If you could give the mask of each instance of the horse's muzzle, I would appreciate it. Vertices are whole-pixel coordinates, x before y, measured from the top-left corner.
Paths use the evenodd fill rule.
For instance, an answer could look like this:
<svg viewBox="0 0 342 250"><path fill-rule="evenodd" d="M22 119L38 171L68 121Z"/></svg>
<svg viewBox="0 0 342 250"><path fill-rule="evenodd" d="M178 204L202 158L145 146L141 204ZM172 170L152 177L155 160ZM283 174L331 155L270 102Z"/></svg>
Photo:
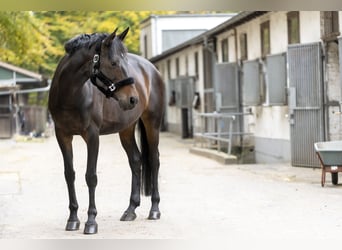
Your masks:
<svg viewBox="0 0 342 250"><path fill-rule="evenodd" d="M120 108L124 110L130 110L134 108L138 103L139 102L139 98L135 96L131 96L126 99L120 99L118 100Z"/></svg>

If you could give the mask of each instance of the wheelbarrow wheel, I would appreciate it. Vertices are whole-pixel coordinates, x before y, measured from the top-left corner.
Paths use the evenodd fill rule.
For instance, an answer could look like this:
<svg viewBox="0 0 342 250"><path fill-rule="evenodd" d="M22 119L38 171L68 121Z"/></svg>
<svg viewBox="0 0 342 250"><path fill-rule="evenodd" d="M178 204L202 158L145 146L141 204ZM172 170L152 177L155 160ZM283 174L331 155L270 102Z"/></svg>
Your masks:
<svg viewBox="0 0 342 250"><path fill-rule="evenodd" d="M332 184L337 185L338 183L338 173L331 173Z"/></svg>

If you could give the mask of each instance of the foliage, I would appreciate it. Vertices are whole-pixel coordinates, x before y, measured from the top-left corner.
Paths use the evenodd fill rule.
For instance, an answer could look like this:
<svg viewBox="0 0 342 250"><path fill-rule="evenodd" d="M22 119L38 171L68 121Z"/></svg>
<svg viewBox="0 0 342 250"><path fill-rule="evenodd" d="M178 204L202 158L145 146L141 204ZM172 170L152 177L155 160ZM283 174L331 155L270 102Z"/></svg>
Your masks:
<svg viewBox="0 0 342 250"><path fill-rule="evenodd" d="M11 63L36 72L42 72L50 70L46 64L48 54L52 54L57 52L53 46L45 28L44 24L35 18L32 12L23 11L21 12L0 12L0 35L0 60Z"/></svg>
<svg viewBox="0 0 342 250"><path fill-rule="evenodd" d="M123 31L126 27L130 27L130 34L125 38L125 43L129 51L133 53L139 54L139 40L140 32L139 28L140 22L149 16L153 12L149 11L50 11L32 12L28 11L20 11L16 12L0 12L0 60L34 71L44 75L50 79L58 62L64 53L64 43L74 36L84 33L104 32L109 33L118 27L118 32ZM164 11L160 11L152 14L169 14L176 12Z"/></svg>

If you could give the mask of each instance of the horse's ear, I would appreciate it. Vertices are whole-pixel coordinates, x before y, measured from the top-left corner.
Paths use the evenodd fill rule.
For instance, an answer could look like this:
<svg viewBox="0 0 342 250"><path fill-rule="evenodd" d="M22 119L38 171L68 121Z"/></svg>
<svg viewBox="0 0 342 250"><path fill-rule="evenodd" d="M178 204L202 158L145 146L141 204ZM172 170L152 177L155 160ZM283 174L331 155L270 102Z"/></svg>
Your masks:
<svg viewBox="0 0 342 250"><path fill-rule="evenodd" d="M129 27L127 27L122 33L118 35L118 37L122 42L124 40L129 30Z"/></svg>
<svg viewBox="0 0 342 250"><path fill-rule="evenodd" d="M113 33L112 33L104 40L104 44L107 46L110 46L112 42L116 35L116 33L118 29L119 28L116 28Z"/></svg>

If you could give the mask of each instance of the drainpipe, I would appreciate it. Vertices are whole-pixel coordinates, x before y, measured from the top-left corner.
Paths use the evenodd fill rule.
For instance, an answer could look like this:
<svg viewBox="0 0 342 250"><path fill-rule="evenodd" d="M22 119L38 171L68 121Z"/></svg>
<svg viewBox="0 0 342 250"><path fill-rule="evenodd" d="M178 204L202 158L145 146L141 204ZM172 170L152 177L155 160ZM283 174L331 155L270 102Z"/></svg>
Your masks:
<svg viewBox="0 0 342 250"><path fill-rule="evenodd" d="M322 64L323 84L323 96L322 94L323 102L323 107L324 127L324 140L327 140L328 138L328 130L329 126L328 119L328 113L329 109L327 93L327 89L328 81L326 69L327 59L327 52L326 48L327 44L322 40L321 39L322 55Z"/></svg>
<svg viewBox="0 0 342 250"><path fill-rule="evenodd" d="M233 29L234 33L235 52L235 60L238 66L238 74L237 78L238 84L238 101L239 99L238 107L238 111L241 113L243 113L242 100L242 96L241 79L240 80L241 74L241 67L242 65L238 58L238 42L237 29L235 28ZM244 124L244 116L242 115L240 116L239 117L239 131L243 132ZM243 136L241 133L239 136L240 146L241 144L241 150L243 147Z"/></svg>
<svg viewBox="0 0 342 250"><path fill-rule="evenodd" d="M339 54L338 52L339 60L340 80L340 93L339 110L340 114L339 127L340 125L339 134L339 139L342 139L341 136L342 136L341 129L341 121L342 103L342 36L341 36L339 37L338 38L338 48Z"/></svg>

